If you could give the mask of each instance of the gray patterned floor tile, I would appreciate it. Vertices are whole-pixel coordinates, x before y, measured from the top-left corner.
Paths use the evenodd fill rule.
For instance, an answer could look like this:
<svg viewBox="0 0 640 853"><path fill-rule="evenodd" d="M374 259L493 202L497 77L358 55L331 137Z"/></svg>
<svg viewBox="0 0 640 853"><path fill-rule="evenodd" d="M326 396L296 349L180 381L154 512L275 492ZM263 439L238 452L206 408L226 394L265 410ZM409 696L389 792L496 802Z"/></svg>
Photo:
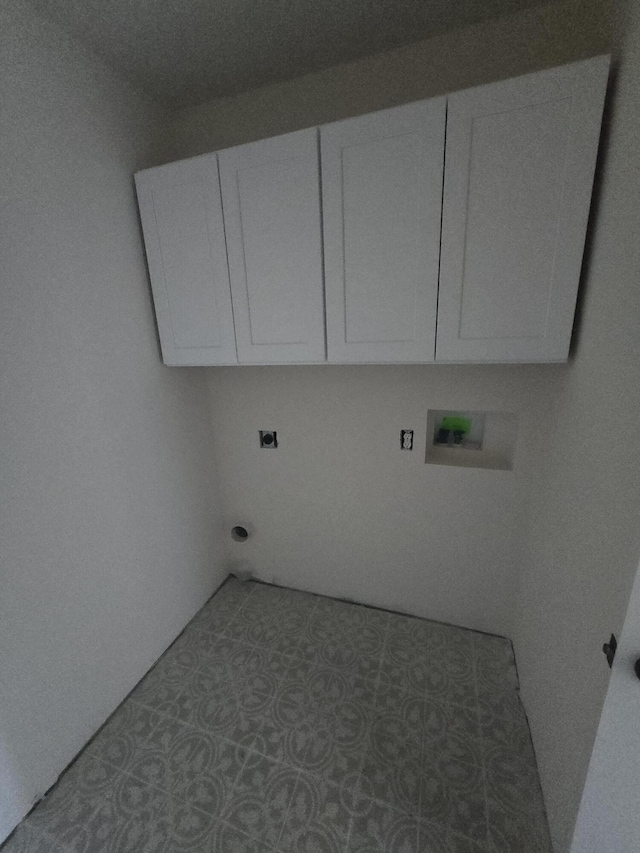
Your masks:
<svg viewBox="0 0 640 853"><path fill-rule="evenodd" d="M425 766L421 782L420 813L423 818L442 825L481 844L487 842L487 825L486 808L482 766L446 758Z"/></svg>
<svg viewBox="0 0 640 853"><path fill-rule="evenodd" d="M549 836L528 724L520 701L512 647L508 640L268 585L231 579L216 593L3 848L9 853L355 853L550 853Z"/></svg>
<svg viewBox="0 0 640 853"><path fill-rule="evenodd" d="M422 776L419 761L413 760L411 756L406 754L399 754L397 763L391 765L365 757L360 777L360 789L363 794L402 813L414 816L420 814L420 803Z"/></svg>
<svg viewBox="0 0 640 853"><path fill-rule="evenodd" d="M391 680L394 674L402 671L413 663L423 661L428 651L428 633L425 628L419 632L409 628L402 634L394 622L393 627L388 629L387 635L383 652L383 667L388 673L387 677Z"/></svg>
<svg viewBox="0 0 640 853"><path fill-rule="evenodd" d="M53 840L27 824L22 824L16 830L9 839L2 847L3 853L67 853L63 847Z"/></svg>
<svg viewBox="0 0 640 853"><path fill-rule="evenodd" d="M145 742L147 737L162 719L161 715L145 706L137 703L133 699L129 699L118 709L106 724L84 750L83 758L92 757L97 758L119 769L125 769Z"/></svg>
<svg viewBox="0 0 640 853"><path fill-rule="evenodd" d="M332 715L319 715L316 728L311 734L309 748L303 759L303 767L309 773L319 775L334 783L339 784L346 778L359 777L369 742L372 717L369 709L355 702L343 703Z"/></svg>
<svg viewBox="0 0 640 853"><path fill-rule="evenodd" d="M265 844L260 840L252 838L231 825L222 821L218 823L213 832L210 844L203 848L203 853L271 853L274 848Z"/></svg>
<svg viewBox="0 0 640 853"><path fill-rule="evenodd" d="M63 838L75 853L128 853L139 850L152 853L195 853L204 849L209 843L215 827L215 817L193 804L181 801L124 773L120 773L110 797L106 795L102 805L74 838Z"/></svg>
<svg viewBox="0 0 640 853"><path fill-rule="evenodd" d="M248 617L247 611L238 614L237 618L232 619L225 628L221 636L226 639L246 644L251 646L255 646L256 642L255 638L251 637L252 625Z"/></svg>
<svg viewBox="0 0 640 853"><path fill-rule="evenodd" d="M246 607L257 590L258 585L254 583L250 583L242 582L233 577L229 577L210 600L209 604L214 611L220 608L234 608Z"/></svg>
<svg viewBox="0 0 640 853"><path fill-rule="evenodd" d="M222 636L227 628L235 618L240 608L237 604L222 605L222 606L209 602L194 618L190 624L189 630L199 631L216 636Z"/></svg>
<svg viewBox="0 0 640 853"><path fill-rule="evenodd" d="M364 756L361 773L359 787L363 795L389 805L395 809L414 816L419 815L423 767L420 741L406 741L372 730L369 746Z"/></svg>
<svg viewBox="0 0 640 853"><path fill-rule="evenodd" d="M438 700L427 695L425 703L425 731L426 737L437 741L439 735L443 733L456 733L475 740L479 740L481 736L481 728L477 707L470 709Z"/></svg>
<svg viewBox="0 0 640 853"><path fill-rule="evenodd" d="M149 737L149 744L129 766L128 772L137 778L164 791L179 800L192 804L214 816L219 816L227 802L236 780L245 762L247 755L246 749L209 733L198 730L174 720L164 719Z"/></svg>
<svg viewBox="0 0 640 853"><path fill-rule="evenodd" d="M250 651L251 645L200 630L188 628L175 643L167 653L168 660L190 669L197 669L222 682L230 680L234 676L235 667L242 657Z"/></svg>
<svg viewBox="0 0 640 853"><path fill-rule="evenodd" d="M535 758L528 724L518 694L504 695L500 700L483 698L479 701L478 712L481 734L485 747L488 751L498 747L509 750L516 754L520 760L526 760L530 763L535 765Z"/></svg>
<svg viewBox="0 0 640 853"><path fill-rule="evenodd" d="M280 853L339 853L343 853L348 837L351 815L348 805L343 799L340 787L325 780L302 772L297 781L277 846Z"/></svg>
<svg viewBox="0 0 640 853"><path fill-rule="evenodd" d="M477 634L473 642L474 660L479 698L490 697L502 694L510 696L519 689L519 685L512 645L510 641L504 638L490 635Z"/></svg>
<svg viewBox="0 0 640 853"><path fill-rule="evenodd" d="M374 706L374 717L376 729L380 730L385 729L388 733L406 740L422 740L424 735L426 723L427 699L418 693L411 691L405 691L397 690L392 686L385 682L380 681L377 688Z"/></svg>
<svg viewBox="0 0 640 853"><path fill-rule="evenodd" d="M278 677L266 672L255 676L251 681L233 685L231 693L237 702L240 709L250 717L259 717L270 708L278 692Z"/></svg>
<svg viewBox="0 0 640 853"><path fill-rule="evenodd" d="M193 692L187 693L181 697L171 711L175 710L177 719L194 727L250 749L258 735L262 718L261 713L269 704L269 698L257 693L249 694L239 694L230 686L226 691L198 694Z"/></svg>
<svg viewBox="0 0 640 853"><path fill-rule="evenodd" d="M287 815L299 773L296 769L254 753L249 755L246 763L236 782L231 799L223 815L223 820L251 838L257 839L270 846L276 846Z"/></svg>
<svg viewBox="0 0 640 853"><path fill-rule="evenodd" d="M259 689L259 679L266 676L274 677L279 684L293 664L291 656L260 647L254 647L246 651L237 653L231 658L232 677L235 684L246 683Z"/></svg>
<svg viewBox="0 0 640 853"><path fill-rule="evenodd" d="M320 713L332 714L341 706L349 702L356 702L366 707L372 707L375 701L377 682L374 678L364 677L355 670L335 668L321 661L302 660L294 663L287 673L287 678L301 686L305 696L304 701Z"/></svg>
<svg viewBox="0 0 640 853"><path fill-rule="evenodd" d="M511 853L516 850L520 853L552 853L552 849L545 815L540 803L536 803L530 809L506 809L501 805L488 800L487 807L489 826L489 837L491 853Z"/></svg>
<svg viewBox="0 0 640 853"><path fill-rule="evenodd" d="M465 707L434 701L427 697L425 705L424 765L447 760L457 760L480 766L484 760L484 743L481 732L477 709Z"/></svg>
<svg viewBox="0 0 640 853"><path fill-rule="evenodd" d="M448 831L446 837L446 842L443 848L448 853L493 853L492 847L488 844L481 844L470 839L453 831Z"/></svg>
<svg viewBox="0 0 640 853"><path fill-rule="evenodd" d="M189 668L180 664L174 657L163 657L152 669L136 688L131 695L132 700L159 713L166 712L179 696L185 682L191 675Z"/></svg>
<svg viewBox="0 0 640 853"><path fill-rule="evenodd" d="M418 820L418 850L422 853L463 853L464 848L456 849L453 844L453 834L444 827L438 824L424 820Z"/></svg>
<svg viewBox="0 0 640 853"><path fill-rule="evenodd" d="M45 833L61 844L72 840L80 828L88 821L111 791L120 772L114 767L85 754L64 774L60 781L27 818L26 825L32 829Z"/></svg>
<svg viewBox="0 0 640 853"><path fill-rule="evenodd" d="M276 648L285 652L293 650L299 641L303 633L307 618L304 613L293 611L253 611L249 614L251 618L246 620L249 640L263 648Z"/></svg>
<svg viewBox="0 0 640 853"><path fill-rule="evenodd" d="M267 584L253 583L249 585L254 588L247 608L254 610L266 610L270 612L299 613L309 614L314 612L321 598L312 594L298 591L284 587L280 587Z"/></svg>
<svg viewBox="0 0 640 853"><path fill-rule="evenodd" d="M318 715L314 712L282 704L270 706L262 716L257 737L253 744L253 750L269 758L289 765L295 768L305 767L309 748L318 726Z"/></svg>
<svg viewBox="0 0 640 853"><path fill-rule="evenodd" d="M189 625L189 629L201 630L216 635L222 635L225 629L236 616L249 602L254 590L254 584L242 583L230 577L196 615Z"/></svg>
<svg viewBox="0 0 640 853"><path fill-rule="evenodd" d="M362 653L353 638L338 639L334 634L331 639L324 641L314 641L304 640L300 646L300 651L303 657L313 666L327 668L341 672L347 676L354 678L373 680L377 679L380 669L380 654Z"/></svg>
<svg viewBox="0 0 640 853"><path fill-rule="evenodd" d="M352 821L347 849L349 853L383 853L383 851L393 851L393 853L418 853L419 849L418 832L418 820L414 817L399 813L387 805L382 804L373 800L368 800L361 814L354 817Z"/></svg>
<svg viewBox="0 0 640 853"><path fill-rule="evenodd" d="M422 646L411 645L406 639L396 635L389 638L384 651L380 668L380 681L391 691L418 693L436 700L473 707L477 705L476 682L471 643L466 641L451 644L431 650L429 644L426 640Z"/></svg>
<svg viewBox="0 0 640 853"><path fill-rule="evenodd" d="M507 814L517 814L528 818L530 823L537 823L544 814L544 805L538 777L535 767L526 761L521 761L511 752L493 752L488 758L486 765L486 787L487 799L493 803L496 812L502 811Z"/></svg>

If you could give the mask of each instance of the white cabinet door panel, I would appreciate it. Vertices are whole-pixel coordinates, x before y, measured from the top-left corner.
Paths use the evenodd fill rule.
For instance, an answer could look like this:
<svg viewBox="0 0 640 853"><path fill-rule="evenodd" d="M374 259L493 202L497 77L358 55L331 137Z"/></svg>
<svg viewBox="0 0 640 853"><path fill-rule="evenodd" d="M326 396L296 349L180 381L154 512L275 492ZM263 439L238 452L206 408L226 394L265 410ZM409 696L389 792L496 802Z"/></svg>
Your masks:
<svg viewBox="0 0 640 853"><path fill-rule="evenodd" d="M562 361L567 359L580 273L608 70L608 57L598 58L460 92L449 96L437 345L437 361Z"/></svg>
<svg viewBox="0 0 640 853"><path fill-rule="evenodd" d="M169 365L202 365L231 364L237 362L217 162L216 155L212 154L139 172L135 178L157 320L164 362Z"/></svg>
<svg viewBox="0 0 640 853"><path fill-rule="evenodd" d="M446 101L442 97L327 125L321 128L321 142L328 357L331 362L430 362L434 357Z"/></svg>
<svg viewBox="0 0 640 853"><path fill-rule="evenodd" d="M318 362L325 360L324 308L317 129L311 129L218 152L239 362L246 363Z"/></svg>

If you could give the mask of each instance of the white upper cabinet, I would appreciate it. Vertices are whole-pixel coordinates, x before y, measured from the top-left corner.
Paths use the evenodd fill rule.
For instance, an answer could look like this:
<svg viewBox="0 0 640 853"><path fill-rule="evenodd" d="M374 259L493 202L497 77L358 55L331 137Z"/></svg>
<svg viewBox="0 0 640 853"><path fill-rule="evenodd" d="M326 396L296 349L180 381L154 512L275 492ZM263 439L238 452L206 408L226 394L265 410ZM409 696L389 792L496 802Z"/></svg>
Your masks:
<svg viewBox="0 0 640 853"><path fill-rule="evenodd" d="M136 182L164 362L170 365L271 364L297 363L560 362L568 358L610 58L597 58L225 150L138 173Z"/></svg>
<svg viewBox="0 0 640 853"><path fill-rule="evenodd" d="M319 183L318 137L316 127L308 130L236 147L218 152L238 357L240 363L297 363L325 361L324 305Z"/></svg>
<svg viewBox="0 0 640 853"><path fill-rule="evenodd" d="M583 253L609 63L607 56L452 94L448 100L448 109L438 324L436 356L438 361L501 362L565 361L568 354Z"/></svg>
<svg viewBox="0 0 640 853"><path fill-rule="evenodd" d="M434 360L446 105L446 98L437 98L331 124L321 128L321 146L328 360L332 362L430 362Z"/></svg>
<svg viewBox="0 0 640 853"><path fill-rule="evenodd" d="M206 365L229 364L237 362L216 154L212 154L140 172L136 176L137 191L158 326L164 362L169 365Z"/></svg>

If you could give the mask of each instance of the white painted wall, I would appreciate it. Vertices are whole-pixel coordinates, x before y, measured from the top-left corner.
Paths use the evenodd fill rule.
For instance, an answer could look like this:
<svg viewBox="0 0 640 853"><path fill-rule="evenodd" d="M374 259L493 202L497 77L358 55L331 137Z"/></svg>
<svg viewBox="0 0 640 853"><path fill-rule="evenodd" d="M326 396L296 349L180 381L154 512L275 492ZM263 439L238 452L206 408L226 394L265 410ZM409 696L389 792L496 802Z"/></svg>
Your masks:
<svg viewBox="0 0 640 853"><path fill-rule="evenodd" d="M1 167L0 279L2 290L0 327L0 841L46 789L184 625L221 579L210 442L202 372L165 369L159 357L133 192L132 172L168 154L148 150L150 141L165 141L162 115L90 55L32 12L24 0L6 0L0 5Z"/></svg>
<svg viewBox="0 0 640 853"><path fill-rule="evenodd" d="M227 526L243 521L253 525L256 533L246 545L229 545L229 559L250 558L261 577L493 631L511 632L516 595L522 515L529 496L528 471L538 442L543 440L557 382L561 380L565 367L360 367L212 369L208 371L216 452L219 462ZM188 156L600 53L608 49L607 3L555 3L347 65L180 112L173 117L177 154ZM521 424L513 473L438 467L424 464L427 409L445 407L515 412ZM282 444L276 452L259 451L257 430L278 429ZM410 455L399 452L399 429L416 429L416 448Z"/></svg>
<svg viewBox="0 0 640 853"><path fill-rule="evenodd" d="M519 502L530 442L538 441L532 427L562 367L357 366L300 367L222 368L210 370L212 419L227 529L238 523L249 523L254 529L247 543L230 543L230 560L248 560L262 579L391 608L488 631L509 632L517 582L515 555ZM424 465L428 408L517 411L520 425L514 472ZM277 429L279 446L276 450L259 449L259 429ZM414 451L400 451L400 429L415 429Z"/></svg>
<svg viewBox="0 0 640 853"><path fill-rule="evenodd" d="M634 2L618 5L617 40L618 77L609 104L601 183L584 286L584 299L576 357L562 379L554 423L549 425L549 453L539 459L542 467L531 524L529 555L524 567L515 641L523 694L531 723L556 851L568 851L580 796L610 674L600 648L611 631L620 632L640 549L640 393L640 149L640 6ZM629 781L637 793L638 778ZM621 15L626 4L630 16Z"/></svg>
<svg viewBox="0 0 640 853"><path fill-rule="evenodd" d="M559 0L509 16L465 28L365 59L328 69L287 82L249 91L239 96L219 99L174 113L173 126L179 157L189 156L409 102L607 52L610 45L610 0Z"/></svg>
<svg viewBox="0 0 640 853"><path fill-rule="evenodd" d="M638 807L638 781L640 775L640 682L635 672L635 663L640 657L640 572L639 568L634 584L610 679L584 789L570 853L636 853L640 848L640 811Z"/></svg>

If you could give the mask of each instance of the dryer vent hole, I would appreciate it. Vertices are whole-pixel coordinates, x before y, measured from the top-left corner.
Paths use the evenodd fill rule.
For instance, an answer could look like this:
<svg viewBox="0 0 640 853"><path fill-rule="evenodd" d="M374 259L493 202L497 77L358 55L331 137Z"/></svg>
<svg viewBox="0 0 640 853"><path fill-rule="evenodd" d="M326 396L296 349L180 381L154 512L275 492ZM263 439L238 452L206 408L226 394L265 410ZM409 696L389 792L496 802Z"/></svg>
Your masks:
<svg viewBox="0 0 640 853"><path fill-rule="evenodd" d="M242 542L246 541L249 535L247 529L242 526L234 526L231 531L231 535L233 540L237 542Z"/></svg>

